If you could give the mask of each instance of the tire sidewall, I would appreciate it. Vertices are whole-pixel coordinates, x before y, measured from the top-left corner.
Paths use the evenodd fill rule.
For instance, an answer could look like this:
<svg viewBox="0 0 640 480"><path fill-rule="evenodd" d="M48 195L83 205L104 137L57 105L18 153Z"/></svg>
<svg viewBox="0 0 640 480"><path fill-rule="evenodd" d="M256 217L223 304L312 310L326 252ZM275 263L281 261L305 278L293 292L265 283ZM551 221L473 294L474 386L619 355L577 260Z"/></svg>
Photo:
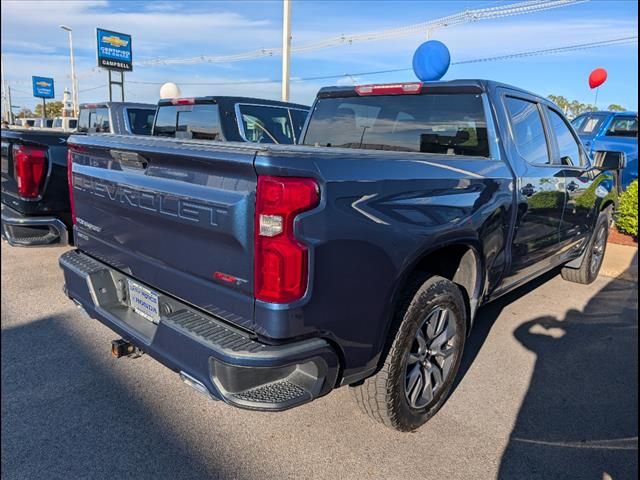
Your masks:
<svg viewBox="0 0 640 480"><path fill-rule="evenodd" d="M466 311L463 298L457 286L448 280L440 277L432 277L426 281L416 294L406 311L399 331L395 341L394 356L393 361L394 367L391 378L394 395L392 408L396 413L396 420L402 430L412 430L418 428L433 416L440 408L446 400L455 380L460 365L466 337ZM418 410L411 408L406 399L405 390L407 353L412 347L416 332L428 314L436 307L444 307L449 309L455 314L458 346L455 361L442 387L432 402L422 409Z"/></svg>
<svg viewBox="0 0 640 480"><path fill-rule="evenodd" d="M608 239L609 229L609 217L606 212L602 212L599 216L590 242L588 246L589 250L587 255L584 261L589 283L593 282L598 276L604 261ZM599 232L604 227L605 242L600 263L595 273L591 271L591 262L593 254L593 248Z"/></svg>

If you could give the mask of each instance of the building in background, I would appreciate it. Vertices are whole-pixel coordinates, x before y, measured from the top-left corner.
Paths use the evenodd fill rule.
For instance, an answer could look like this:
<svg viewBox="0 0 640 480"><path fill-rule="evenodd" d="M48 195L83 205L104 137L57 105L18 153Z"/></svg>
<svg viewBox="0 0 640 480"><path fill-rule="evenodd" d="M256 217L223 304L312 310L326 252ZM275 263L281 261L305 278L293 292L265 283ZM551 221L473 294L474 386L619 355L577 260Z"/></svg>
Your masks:
<svg viewBox="0 0 640 480"><path fill-rule="evenodd" d="M73 104L70 91L65 87L63 94L63 104L62 117L73 117Z"/></svg>

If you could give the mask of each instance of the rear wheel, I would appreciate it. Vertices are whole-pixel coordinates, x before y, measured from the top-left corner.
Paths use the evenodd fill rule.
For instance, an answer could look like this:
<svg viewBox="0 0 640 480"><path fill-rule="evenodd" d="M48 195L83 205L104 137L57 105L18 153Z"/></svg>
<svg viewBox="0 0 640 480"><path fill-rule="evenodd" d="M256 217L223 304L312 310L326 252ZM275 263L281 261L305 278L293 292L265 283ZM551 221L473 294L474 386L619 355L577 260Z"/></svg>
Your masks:
<svg viewBox="0 0 640 480"><path fill-rule="evenodd" d="M585 284L590 284L597 278L602 265L606 248L610 223L610 214L609 210L605 210L599 215L594 232L587 246L587 250L580 268L575 269L568 267L564 267L561 271L562 278L571 282Z"/></svg>
<svg viewBox="0 0 640 480"><path fill-rule="evenodd" d="M409 431L418 428L434 415L444 403L451 388L460 364L466 336L466 311L464 299L457 285L441 277L434 276L427 279L415 290L408 292L395 318L401 322L380 371L361 385L352 388L353 395L362 410L375 420L389 427L403 431Z"/></svg>

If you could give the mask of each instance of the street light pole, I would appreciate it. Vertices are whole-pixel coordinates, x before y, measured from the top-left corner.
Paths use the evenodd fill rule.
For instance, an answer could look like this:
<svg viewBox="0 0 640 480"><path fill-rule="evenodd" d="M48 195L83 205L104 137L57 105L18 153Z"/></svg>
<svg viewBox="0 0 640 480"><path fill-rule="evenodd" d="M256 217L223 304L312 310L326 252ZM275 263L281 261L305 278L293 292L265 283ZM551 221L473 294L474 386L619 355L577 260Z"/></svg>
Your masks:
<svg viewBox="0 0 640 480"><path fill-rule="evenodd" d="M73 47L72 30L71 28L65 25L60 25L60 28L68 32L70 53L71 74L72 92L72 100L73 116L77 118L78 112L78 98L77 79L75 75L75 67Z"/></svg>
<svg viewBox="0 0 640 480"><path fill-rule="evenodd" d="M283 0L284 11L283 14L283 28L282 69L282 101L289 101L289 68L290 58L291 36L291 0Z"/></svg>

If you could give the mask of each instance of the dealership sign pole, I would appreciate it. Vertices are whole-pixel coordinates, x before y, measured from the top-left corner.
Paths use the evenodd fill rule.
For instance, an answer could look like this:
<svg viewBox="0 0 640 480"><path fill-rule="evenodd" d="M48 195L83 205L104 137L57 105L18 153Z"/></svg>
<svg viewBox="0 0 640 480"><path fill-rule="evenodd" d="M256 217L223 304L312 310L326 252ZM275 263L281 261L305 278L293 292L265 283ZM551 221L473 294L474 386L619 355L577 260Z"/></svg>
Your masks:
<svg viewBox="0 0 640 480"><path fill-rule="evenodd" d="M46 117L46 98L50 99L54 98L54 82L53 78L34 76L32 76L33 96L37 98L41 98L43 107L42 112L42 118L45 119Z"/></svg>
<svg viewBox="0 0 640 480"><path fill-rule="evenodd" d="M124 101L125 96L124 91L124 72L132 71L132 58L131 35L96 28L97 40L97 59L99 67L107 69L108 73L109 101L113 100L113 96L112 85L119 85L121 90L121 101ZM113 80L113 72L119 73L119 81Z"/></svg>

